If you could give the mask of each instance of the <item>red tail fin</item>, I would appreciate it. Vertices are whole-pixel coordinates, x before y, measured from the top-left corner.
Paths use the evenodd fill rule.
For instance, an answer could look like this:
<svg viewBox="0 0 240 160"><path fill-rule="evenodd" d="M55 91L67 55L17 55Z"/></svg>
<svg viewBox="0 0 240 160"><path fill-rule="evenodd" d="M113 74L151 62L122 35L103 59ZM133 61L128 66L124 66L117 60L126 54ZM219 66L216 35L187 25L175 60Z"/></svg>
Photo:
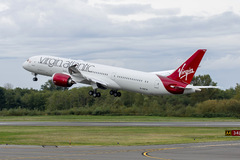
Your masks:
<svg viewBox="0 0 240 160"><path fill-rule="evenodd" d="M187 60L177 69L170 75L169 74L168 78L181 82L185 83L190 84L195 73L206 51L206 49L199 49Z"/></svg>

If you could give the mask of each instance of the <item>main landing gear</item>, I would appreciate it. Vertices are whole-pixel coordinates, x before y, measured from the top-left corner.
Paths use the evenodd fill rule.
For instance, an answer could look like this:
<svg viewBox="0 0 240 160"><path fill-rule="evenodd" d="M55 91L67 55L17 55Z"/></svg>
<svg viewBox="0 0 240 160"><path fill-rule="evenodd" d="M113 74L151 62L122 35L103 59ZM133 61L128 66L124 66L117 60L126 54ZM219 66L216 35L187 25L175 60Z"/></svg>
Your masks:
<svg viewBox="0 0 240 160"><path fill-rule="evenodd" d="M117 92L117 90L110 90L109 94L110 92L110 95L113 95L115 97L121 97L121 92Z"/></svg>
<svg viewBox="0 0 240 160"><path fill-rule="evenodd" d="M96 98L97 97L101 97L101 93L99 91L98 93L96 89L92 91L89 91L89 95L95 97Z"/></svg>
<svg viewBox="0 0 240 160"><path fill-rule="evenodd" d="M98 90L96 89L89 91L89 95L95 97L96 98L97 97L101 97L101 93L96 91ZM110 92L110 95L113 95L115 97L120 97L121 96L121 92L117 92L117 90L110 90L109 94Z"/></svg>

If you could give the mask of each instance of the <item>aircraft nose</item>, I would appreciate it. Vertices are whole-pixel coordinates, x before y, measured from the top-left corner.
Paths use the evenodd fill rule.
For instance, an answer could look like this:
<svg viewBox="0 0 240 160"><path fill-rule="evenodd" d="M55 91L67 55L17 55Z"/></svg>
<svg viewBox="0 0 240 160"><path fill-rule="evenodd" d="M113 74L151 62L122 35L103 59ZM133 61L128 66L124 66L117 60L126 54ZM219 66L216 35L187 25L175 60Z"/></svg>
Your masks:
<svg viewBox="0 0 240 160"><path fill-rule="evenodd" d="M26 69L28 68L28 64L29 64L26 60L22 65L23 68Z"/></svg>

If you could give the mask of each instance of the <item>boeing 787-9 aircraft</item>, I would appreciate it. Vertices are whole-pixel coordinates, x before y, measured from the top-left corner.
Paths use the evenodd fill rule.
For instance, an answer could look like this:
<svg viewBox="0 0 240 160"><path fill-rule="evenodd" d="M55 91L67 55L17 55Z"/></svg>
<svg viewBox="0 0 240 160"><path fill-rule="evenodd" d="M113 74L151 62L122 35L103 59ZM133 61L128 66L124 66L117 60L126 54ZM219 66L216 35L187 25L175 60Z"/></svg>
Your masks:
<svg viewBox="0 0 240 160"><path fill-rule="evenodd" d="M23 68L32 73L36 76L32 79L35 81L39 80L35 77L39 74L40 75L51 76L54 84L58 86L67 87L71 87L73 84L80 83L91 85L93 89L89 91L89 95L96 97L100 97L102 95L96 89L110 89L110 94L116 97L120 97L122 93L118 90L125 90L144 94L155 95L178 94L186 94L193 93L197 91L201 91L201 88L216 88L213 86L197 86L189 85L207 49L199 49L188 59L179 67L175 70L162 71L158 72L145 72L117 67L110 66L82 61L83 60L75 60L57 57L46 55L42 55L31 57L23 63Z"/></svg>

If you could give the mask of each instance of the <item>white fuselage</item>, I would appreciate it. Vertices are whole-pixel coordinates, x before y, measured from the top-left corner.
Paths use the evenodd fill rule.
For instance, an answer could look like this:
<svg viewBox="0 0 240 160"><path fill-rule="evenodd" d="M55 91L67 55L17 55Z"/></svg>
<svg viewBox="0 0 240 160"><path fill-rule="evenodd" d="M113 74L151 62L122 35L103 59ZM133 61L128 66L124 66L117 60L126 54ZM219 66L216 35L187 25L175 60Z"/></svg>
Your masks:
<svg viewBox="0 0 240 160"><path fill-rule="evenodd" d="M74 60L56 57L50 56L46 56L35 56L28 59L28 61L24 62L23 67L27 70L33 73L48 76L52 76L56 73L60 73L69 74L68 69L71 65L77 64L77 68L84 76L89 77L94 77L94 78L102 81L107 84L107 88L111 89L120 90L124 90L136 92L146 94L151 94L155 95L162 94L170 94L165 88L162 82L158 76L154 73L143 72L139 71L121 68L92 63L87 62L80 60ZM76 76L74 80L79 83L82 83L91 85L91 83L82 77L78 77ZM167 72L162 72L165 74L164 76L171 74Z"/></svg>
<svg viewBox="0 0 240 160"><path fill-rule="evenodd" d="M109 93L116 97L120 97L121 93L117 90L124 90L146 94L156 95L173 94L184 94L193 93L197 91L201 91L201 88L217 88L213 86L194 86L190 84L207 49L199 49L175 70L164 71L158 72L144 72L99 64L87 62L80 60L73 60L69 59L43 55L31 57L23 64L23 68L35 74L35 76L32 80L37 81L37 74L48 76L52 76L53 84L64 87L71 87L73 84L80 83L91 85L94 91L89 91L89 95L96 97L100 97L101 96L100 92L97 92L97 89L111 89Z"/></svg>

